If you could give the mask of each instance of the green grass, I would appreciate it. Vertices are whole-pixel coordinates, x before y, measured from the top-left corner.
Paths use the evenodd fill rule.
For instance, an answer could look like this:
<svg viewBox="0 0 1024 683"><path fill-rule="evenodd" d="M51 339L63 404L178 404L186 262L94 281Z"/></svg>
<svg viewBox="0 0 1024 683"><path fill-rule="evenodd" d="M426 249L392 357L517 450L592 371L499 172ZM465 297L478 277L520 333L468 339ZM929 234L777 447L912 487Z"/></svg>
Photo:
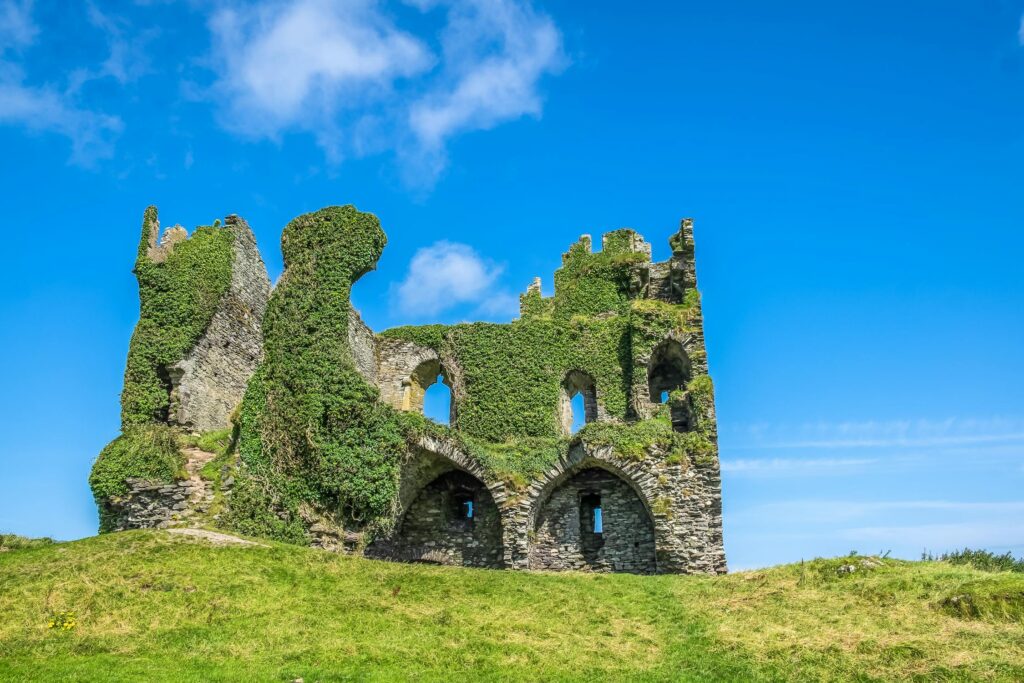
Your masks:
<svg viewBox="0 0 1024 683"><path fill-rule="evenodd" d="M54 545L23 548L0 555L0 680L91 681L202 681L493 680L662 680L666 681L887 680L951 681L1024 679L1024 628L1019 607L1024 595L1024 575L986 572L941 562L872 561L844 558L717 577L523 573L384 563L273 543L266 547L219 547L161 532L127 532ZM1017 604L1015 609L950 609L950 599L969 595L973 604ZM859 568L846 575L835 570L848 562Z"/></svg>

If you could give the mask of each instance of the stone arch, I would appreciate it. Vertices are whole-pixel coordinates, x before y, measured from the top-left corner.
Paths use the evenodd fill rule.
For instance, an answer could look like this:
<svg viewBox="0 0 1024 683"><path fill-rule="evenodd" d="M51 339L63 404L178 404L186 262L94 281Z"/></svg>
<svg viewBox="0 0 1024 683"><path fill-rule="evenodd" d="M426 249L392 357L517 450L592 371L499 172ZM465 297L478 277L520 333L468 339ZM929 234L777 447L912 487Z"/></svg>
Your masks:
<svg viewBox="0 0 1024 683"><path fill-rule="evenodd" d="M662 403L661 398L662 392L684 388L692 376L692 369L690 361L681 342L670 338L661 342L652 352L648 366L648 382L649 398L652 403Z"/></svg>
<svg viewBox="0 0 1024 683"><path fill-rule="evenodd" d="M424 439L403 467L400 481L397 519L393 532L387 537L375 541L366 549L367 556L393 560L479 567L499 568L504 566L503 527L499 503L505 499L503 487L486 485L483 471L473 460L447 443L434 439Z"/></svg>
<svg viewBox="0 0 1024 683"><path fill-rule="evenodd" d="M583 455L569 459L545 484L533 492L531 511L527 518L528 530L527 566L532 569L561 570L574 569L639 573L657 572L655 523L644 488L627 472L605 459ZM603 528L598 532L594 526L597 519L594 508L599 508Z"/></svg>
<svg viewBox="0 0 1024 683"><path fill-rule="evenodd" d="M596 383L591 375L580 370L572 370L566 374L561 386L559 412L560 426L563 434L568 435L572 432L573 419L572 400L578 393L583 395L584 422L589 423L597 420L599 416L597 397Z"/></svg>
<svg viewBox="0 0 1024 683"><path fill-rule="evenodd" d="M449 370L437 357L424 360L416 366L402 385L401 409L407 411L414 411L422 414L424 409L424 397L428 388L437 382L438 376L451 393L449 424L455 424L456 407L454 387Z"/></svg>
<svg viewBox="0 0 1024 683"><path fill-rule="evenodd" d="M677 390L684 390L693 375L692 365L682 343L670 337L661 342L653 351L648 366L648 389L650 402L655 405L665 403L662 399L664 394L670 394ZM692 412L690 408L688 395L668 399L671 420L674 430L682 432L689 431L693 425Z"/></svg>

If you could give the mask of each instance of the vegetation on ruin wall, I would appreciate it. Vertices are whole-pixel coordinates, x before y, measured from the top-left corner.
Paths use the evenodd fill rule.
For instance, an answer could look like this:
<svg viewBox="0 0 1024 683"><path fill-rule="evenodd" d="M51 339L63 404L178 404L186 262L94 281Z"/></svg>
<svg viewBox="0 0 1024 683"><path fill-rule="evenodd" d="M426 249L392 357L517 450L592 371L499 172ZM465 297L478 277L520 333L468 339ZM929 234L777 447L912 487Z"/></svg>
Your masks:
<svg viewBox="0 0 1024 683"><path fill-rule="evenodd" d="M183 359L194 346L211 321L221 298L230 286L234 235L230 229L207 226L198 227L188 239L175 244L163 262L155 262L146 254L149 244L158 228L156 207L148 207L144 214L141 239L134 271L138 279L140 299L140 319L131 338L122 395L122 427L126 429L131 426L166 420L169 398L165 381L160 378L167 367Z"/></svg>
<svg viewBox="0 0 1024 683"><path fill-rule="evenodd" d="M558 413L562 382L570 370L581 370L595 378L600 401L611 417L626 419L628 396L624 379L629 377L628 317L614 315L607 318L523 319L507 324L478 323L395 328L381 333L382 337L408 341L437 350L443 359L452 359L462 371L461 376L469 395L460 399L453 427L472 438L495 442L503 442L515 437L556 438L561 436Z"/></svg>
<svg viewBox="0 0 1024 683"><path fill-rule="evenodd" d="M249 384L242 406L239 451L243 466L235 485L227 522L239 531L301 543L305 540L304 503L330 513L350 527L379 528L390 523L396 499L399 461L407 449L408 420L378 400L378 392L358 374L346 343L351 283L374 266L387 240L375 216L346 206L328 208L293 219L284 230L281 243L286 270L270 299L263 324L265 359Z"/></svg>
<svg viewBox="0 0 1024 683"><path fill-rule="evenodd" d="M465 394L459 397L453 429L440 428L440 435L455 440L495 477L518 489L550 468L577 441L596 447L611 447L618 458L640 460L651 452L673 463L710 464L714 462L713 388L708 375L697 375L683 391L676 391L653 419L628 423L630 387L646 391L647 380L643 367L633 368L632 357L650 355L656 345L670 335L680 336L700 329L699 293L688 289L681 305L652 300L629 300L628 293L635 266L647 257L630 251L631 231L611 232L602 252L591 255L582 241L572 247L556 277L556 295L548 299L533 291L523 296L522 319L504 325L484 323L398 327L380 333L381 337L408 341L434 350L460 367ZM589 423L572 438L562 435L558 414L563 380L571 370L581 370L594 378L599 402L612 420ZM669 409L685 405L696 417L692 431L681 433L673 431Z"/></svg>
<svg viewBox="0 0 1024 683"><path fill-rule="evenodd" d="M155 423L131 427L104 448L95 462L90 474L89 483L100 512L100 532L108 531L107 506L109 499L127 493L129 488L126 482L127 478L136 478L154 482L168 482L185 476L184 468L185 460L181 447L180 437L176 430L164 424Z"/></svg>
<svg viewBox="0 0 1024 683"><path fill-rule="evenodd" d="M122 394L122 434L103 449L93 466L90 476L90 485L100 509L100 530L106 530L105 503L107 499L127 492L126 478L137 478L155 482L168 482L183 475L184 458L177 433L165 424L169 407L169 395L166 384L166 368L185 357L209 325L222 297L230 285L234 236L231 229L201 226L187 239L176 243L162 262L151 260L147 248L158 236L157 209L151 206L144 213L141 237L134 271L138 279L140 299L140 318L131 339Z"/></svg>

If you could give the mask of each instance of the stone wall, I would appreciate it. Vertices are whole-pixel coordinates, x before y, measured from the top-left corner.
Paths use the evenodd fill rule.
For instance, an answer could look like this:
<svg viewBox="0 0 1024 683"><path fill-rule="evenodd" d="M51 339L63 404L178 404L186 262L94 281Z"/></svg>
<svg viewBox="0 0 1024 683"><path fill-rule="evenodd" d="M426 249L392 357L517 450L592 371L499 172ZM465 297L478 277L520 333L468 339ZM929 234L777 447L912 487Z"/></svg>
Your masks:
<svg viewBox="0 0 1024 683"><path fill-rule="evenodd" d="M476 461L450 441L432 437L421 440L421 445L402 467L399 500L401 522L391 534L377 539L365 550L370 557L521 569L578 569L648 573L725 573L726 565L721 530L721 497L717 461L668 463L663 454L654 453L641 461L623 460L608 447L590 448L578 443L548 471L532 482L525 491L509 491L502 482L489 477ZM468 562L459 549L465 538L450 546L454 537L441 522L441 512L446 509L437 480L454 470L483 485L497 512L500 531L500 558L495 564ZM600 494L605 524L604 548L586 548L584 542L585 520L580 517L580 501L585 493ZM423 526L416 519L432 520Z"/></svg>
<svg viewBox="0 0 1024 683"><path fill-rule="evenodd" d="M237 216L229 216L226 220L227 229L234 233L231 283L207 329L186 357L168 369L172 386L171 423L196 432L207 432L227 427L232 412L241 401L249 380L262 358L262 321L270 293L270 282L251 230L245 221Z"/></svg>
<svg viewBox="0 0 1024 683"><path fill-rule="evenodd" d="M163 528L195 524L204 519L214 498L213 483L200 477L200 470L216 455L189 447L185 452L187 478L171 483L158 483L135 478L125 480L130 489L125 494L103 502L105 515L111 520L110 531L146 528ZM230 495L230 478L225 485L225 495Z"/></svg>
<svg viewBox="0 0 1024 683"><path fill-rule="evenodd" d="M555 570L578 569L639 573L652 573L656 572L655 537L651 517L637 495L624 480L602 468L591 468L583 470L557 487L539 509L535 526L530 535L529 568ZM595 507L600 509L603 528L599 534L594 528L596 518Z"/></svg>
<svg viewBox="0 0 1024 683"><path fill-rule="evenodd" d="M367 382L374 385L378 384L377 373L376 343L374 333L364 322L359 314L354 308L349 308L348 343L356 368Z"/></svg>
<svg viewBox="0 0 1024 683"><path fill-rule="evenodd" d="M407 509L397 529L389 543L380 545L368 554L392 559L466 566L496 568L502 565L501 528L498 509L486 486L472 475L459 470L449 470L426 485ZM471 506L471 516L467 516L467 506Z"/></svg>

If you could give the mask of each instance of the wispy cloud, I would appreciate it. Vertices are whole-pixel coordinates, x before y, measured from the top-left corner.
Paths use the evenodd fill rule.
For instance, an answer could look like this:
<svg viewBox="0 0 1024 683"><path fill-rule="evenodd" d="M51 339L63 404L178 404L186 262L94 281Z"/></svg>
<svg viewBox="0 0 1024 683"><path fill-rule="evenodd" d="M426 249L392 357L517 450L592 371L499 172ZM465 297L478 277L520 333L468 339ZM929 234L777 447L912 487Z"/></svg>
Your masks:
<svg viewBox="0 0 1024 683"><path fill-rule="evenodd" d="M339 3L326 0L291 0L270 2L222 4L208 19L214 46L212 63L218 77L209 94L221 107L221 122L226 128L248 136L276 140L291 130L311 133L333 163L348 155L362 155L389 150L397 152L412 183L430 185L446 164L445 144L452 136L465 131L486 129L525 115L539 116L543 102L537 85L544 74L557 71L564 62L560 34L550 18L535 11L527 0L412 0L408 3L427 13L444 10L446 17L439 35L420 35L401 27L379 3L369 0ZM439 54L431 46L440 43Z"/></svg>
<svg viewBox="0 0 1024 683"><path fill-rule="evenodd" d="M970 418L949 418L941 420L912 419L868 421L821 422L792 425L770 425L760 424L731 430L740 442L736 446L742 448L787 449L909 448L948 447L982 444L1024 443L1024 419L993 417L984 419Z"/></svg>
<svg viewBox="0 0 1024 683"><path fill-rule="evenodd" d="M1024 546L1024 530L1019 523L1007 520L984 520L986 521L951 523L865 526L842 530L838 536L853 542L888 544L913 544L924 549L943 551L964 547L1017 548Z"/></svg>
<svg viewBox="0 0 1024 683"><path fill-rule="evenodd" d="M92 68L81 67L73 70L69 76L68 93L77 93L86 82L106 78L111 78L123 85L136 80L148 72L150 68L150 62L146 46L159 32L155 29L138 30L131 26L123 18L102 12L95 3L89 2L86 7L89 23L104 34L108 49L108 56L98 67Z"/></svg>
<svg viewBox="0 0 1024 683"><path fill-rule="evenodd" d="M869 458L772 458L770 459L723 459L721 466L721 471L735 474L770 475L803 475L840 474L845 473L851 470L874 464L878 460Z"/></svg>
<svg viewBox="0 0 1024 683"><path fill-rule="evenodd" d="M447 139L460 132L487 129L525 115L540 116L542 103L536 84L544 74L558 71L564 64L560 34L551 19L534 11L528 4L509 0L472 0L468 2L418 2L424 8L446 5L448 9L448 24L442 35L442 46L445 57L441 84L413 103L409 113L409 124L420 144L420 150L437 168L444 164L444 145Z"/></svg>
<svg viewBox="0 0 1024 683"><path fill-rule="evenodd" d="M790 500L758 504L741 513L749 517L779 521L798 521L813 520L818 524L858 521L873 517L897 518L908 513L953 514L958 516L973 515L1017 516L1024 515L1024 501L964 501L942 500L843 500L812 499L808 500Z"/></svg>
<svg viewBox="0 0 1024 683"><path fill-rule="evenodd" d="M478 311L492 314L502 311L507 303L507 295L496 288L497 281L503 270L501 266L483 258L469 245L440 241L419 250L412 257L405 279L392 288L393 301L402 314L414 317L428 317L460 305L476 304ZM495 310L495 301L500 302Z"/></svg>
<svg viewBox="0 0 1024 683"><path fill-rule="evenodd" d="M73 88L62 91L50 85L33 85L27 82L24 70L19 60L22 52L34 44L40 33L31 16L33 4L30 0L1 0L0 5L0 125L16 125L37 133L48 132L68 137L72 145L71 162L90 167L96 160L111 156L113 152L113 141L124 127L119 117L79 107L75 101Z"/></svg>
<svg viewBox="0 0 1024 683"><path fill-rule="evenodd" d="M15 0L4 0L0 5L0 48L5 47L12 49L20 48L31 44L38 33L38 28L31 19L33 0L23 0L19 3Z"/></svg>

